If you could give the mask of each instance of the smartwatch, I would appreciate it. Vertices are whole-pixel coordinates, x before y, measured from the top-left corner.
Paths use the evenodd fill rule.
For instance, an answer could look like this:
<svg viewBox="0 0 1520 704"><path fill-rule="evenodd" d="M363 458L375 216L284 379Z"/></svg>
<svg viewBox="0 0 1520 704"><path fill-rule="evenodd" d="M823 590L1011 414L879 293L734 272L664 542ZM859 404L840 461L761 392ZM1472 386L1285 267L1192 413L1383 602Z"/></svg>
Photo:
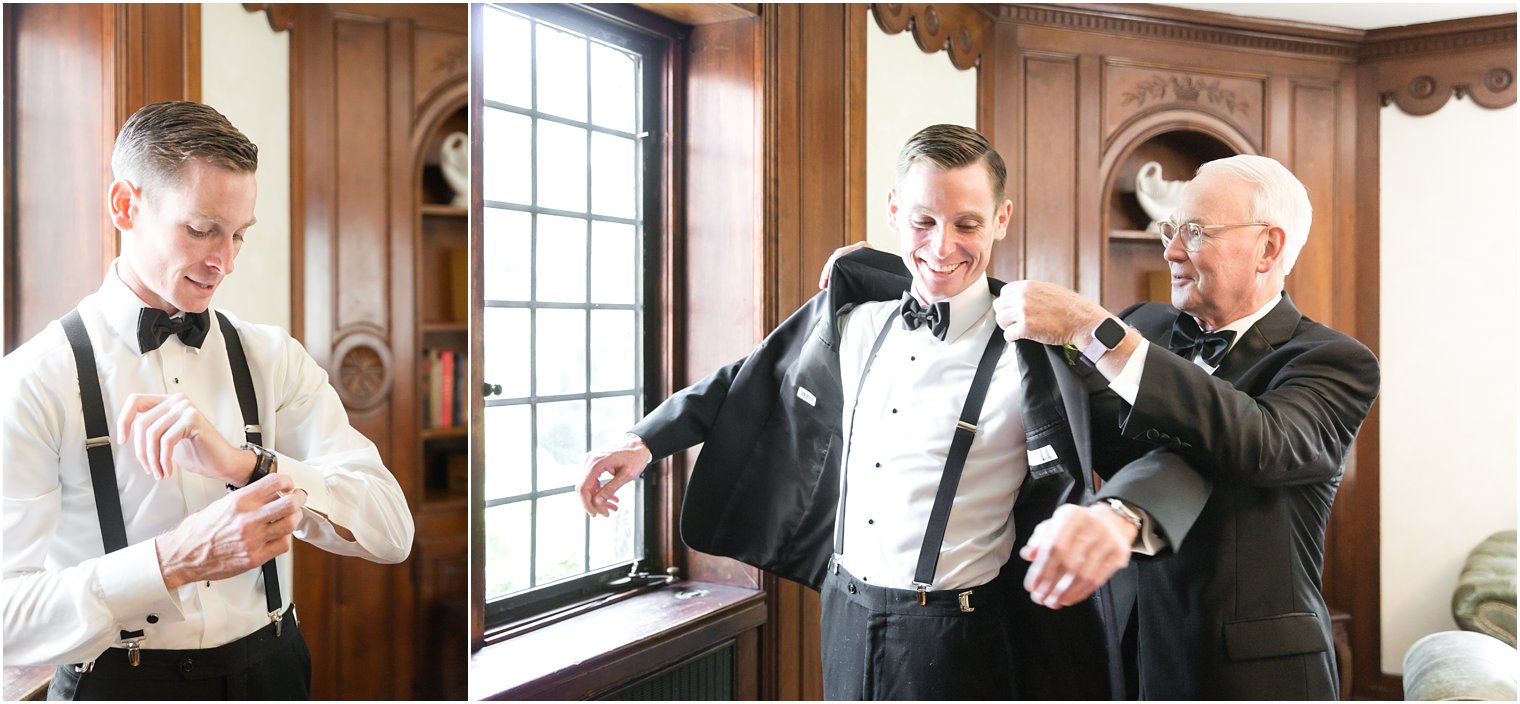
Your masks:
<svg viewBox="0 0 1520 704"><path fill-rule="evenodd" d="M1098 325L1093 334L1093 341L1083 349L1081 356L1082 361L1090 367L1095 367L1101 357L1118 346L1126 336L1126 330L1116 319L1109 317Z"/></svg>

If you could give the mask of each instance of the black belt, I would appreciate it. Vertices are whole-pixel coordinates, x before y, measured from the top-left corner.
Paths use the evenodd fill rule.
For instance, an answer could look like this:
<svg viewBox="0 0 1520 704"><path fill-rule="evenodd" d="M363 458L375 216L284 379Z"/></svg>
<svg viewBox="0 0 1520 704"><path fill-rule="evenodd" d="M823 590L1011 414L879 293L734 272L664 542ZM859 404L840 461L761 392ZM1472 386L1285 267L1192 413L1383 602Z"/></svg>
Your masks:
<svg viewBox="0 0 1520 704"><path fill-rule="evenodd" d="M1008 580L1003 579L1001 574L986 584L970 588L933 591L918 591L873 585L856 578L841 566L834 565L825 576L825 589L836 589L845 593L847 598L874 612L884 612L911 615L934 616L960 616L984 610L996 610L1002 608L1010 598L1019 598L1008 589Z"/></svg>
<svg viewBox="0 0 1520 704"><path fill-rule="evenodd" d="M286 608L280 623L271 623L237 640L214 648L198 649L140 649L136 651L141 663L134 667L129 660L129 650L122 648L108 648L87 669L90 678L165 680L201 680L222 677L250 670L261 661L285 647L293 647L301 638L294 606ZM69 664L70 669L81 667Z"/></svg>

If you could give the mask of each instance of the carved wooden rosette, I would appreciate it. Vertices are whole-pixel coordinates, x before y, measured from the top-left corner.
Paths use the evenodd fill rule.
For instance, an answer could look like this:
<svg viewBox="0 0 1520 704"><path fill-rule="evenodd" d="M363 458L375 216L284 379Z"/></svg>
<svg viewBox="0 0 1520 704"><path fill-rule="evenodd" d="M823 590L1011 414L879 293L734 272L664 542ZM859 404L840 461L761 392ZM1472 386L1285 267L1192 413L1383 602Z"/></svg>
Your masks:
<svg viewBox="0 0 1520 704"><path fill-rule="evenodd" d="M941 50L947 51L953 64L957 69L966 70L979 65L993 19L971 4L893 3L873 3L871 9L877 25L889 35L911 30L916 43L922 51L932 54Z"/></svg>
<svg viewBox="0 0 1520 704"><path fill-rule="evenodd" d="M368 332L354 332L343 336L334 348L333 358L336 362L336 381L334 385L346 407L352 411L367 411L380 405L389 395L392 384L393 367L388 346L380 337Z"/></svg>

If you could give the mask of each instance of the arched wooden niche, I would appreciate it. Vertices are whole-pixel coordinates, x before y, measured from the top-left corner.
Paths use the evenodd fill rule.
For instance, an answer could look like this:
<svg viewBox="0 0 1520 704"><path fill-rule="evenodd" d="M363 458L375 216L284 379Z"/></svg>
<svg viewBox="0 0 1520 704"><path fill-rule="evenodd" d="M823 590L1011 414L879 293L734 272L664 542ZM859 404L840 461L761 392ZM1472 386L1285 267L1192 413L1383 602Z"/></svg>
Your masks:
<svg viewBox="0 0 1520 704"><path fill-rule="evenodd" d="M1164 180L1190 180L1202 163L1243 153L1255 154L1260 151L1237 129L1220 119L1190 111L1174 110L1150 114L1133 122L1116 134L1100 165L1103 212L1102 220L1104 264L1102 304L1114 311L1139 300L1169 301L1169 282L1158 236L1145 231L1151 219L1140 206L1135 193L1135 177L1147 162L1161 163Z"/></svg>

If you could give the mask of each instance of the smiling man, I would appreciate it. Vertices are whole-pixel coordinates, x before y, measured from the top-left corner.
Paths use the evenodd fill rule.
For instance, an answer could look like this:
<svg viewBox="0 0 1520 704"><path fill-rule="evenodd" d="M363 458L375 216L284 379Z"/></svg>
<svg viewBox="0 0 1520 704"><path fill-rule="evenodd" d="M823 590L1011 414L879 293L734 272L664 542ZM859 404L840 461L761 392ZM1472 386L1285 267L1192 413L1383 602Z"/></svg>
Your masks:
<svg viewBox="0 0 1520 704"><path fill-rule="evenodd" d="M1084 509L1065 507L1035 531L1022 555L1033 562L1026 580L1033 601L1055 608L1077 603L1125 564L1137 529L1154 530L1163 559L1143 560L1128 575L1139 580L1132 630L1139 694L1146 699L1335 699L1338 689L1329 613L1321 591L1325 530L1350 446L1379 389L1377 359L1360 343L1301 314L1284 291L1284 282L1308 238L1313 211L1305 188L1283 165L1265 156L1241 155L1204 164L1184 190L1171 220L1160 224L1174 305L1142 302L1115 316L1072 291L1043 282L1014 282L1005 287L994 308L1008 338L1074 345L1097 368L1091 379L1096 471L1108 478L1096 502Z"/></svg>
<svg viewBox="0 0 1520 704"><path fill-rule="evenodd" d="M1059 375L1068 375L1060 349L1025 342L1008 351L991 312L999 283L985 276L992 246L1006 234L1014 207L1004 194L1004 161L975 129L937 124L915 134L900 152L895 186L886 199L891 226L902 237L901 259L867 249L838 258L822 292L770 334L755 352L671 397L635 426L623 446L589 454L580 494L587 512L603 516L618 507L614 491L639 475L651 461L703 442L683 503L682 538L695 549L738 559L821 590L823 686L828 699L1106 699L1115 694L1117 662L1104 620L1105 590L1074 609L1055 611L1033 606L1019 589L1024 563L1010 558L1033 527L1063 504L1092 498L1079 458L1087 450L1085 436L1075 435L1064 419L1085 415L1086 395L1063 399Z"/></svg>
<svg viewBox="0 0 1520 704"><path fill-rule="evenodd" d="M115 179L106 194L110 219L121 234L121 256L110 265L100 289L3 360L4 624L6 665L57 664L49 699L307 699L312 664L292 606L292 539L301 539L328 551L389 563L408 556L414 529L404 496L371 442L354 430L326 374L296 341L279 328L248 323L209 306L254 224L256 146L211 107L185 101L148 105L129 118L118 136L111 164Z"/></svg>

